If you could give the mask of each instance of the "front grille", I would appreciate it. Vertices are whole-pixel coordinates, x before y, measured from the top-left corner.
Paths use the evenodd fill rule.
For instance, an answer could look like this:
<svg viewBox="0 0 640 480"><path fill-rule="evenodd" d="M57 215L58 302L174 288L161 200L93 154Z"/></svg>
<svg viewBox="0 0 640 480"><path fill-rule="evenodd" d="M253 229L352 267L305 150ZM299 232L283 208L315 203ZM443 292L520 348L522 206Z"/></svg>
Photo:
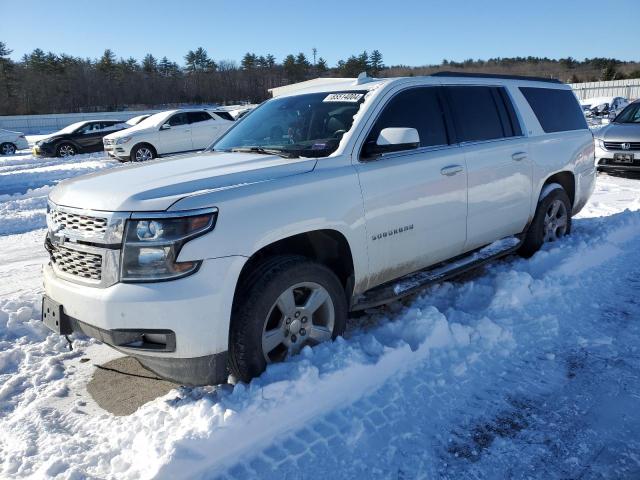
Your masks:
<svg viewBox="0 0 640 480"><path fill-rule="evenodd" d="M640 150L640 142L604 142L604 145L607 150L622 150L620 151L629 150ZM623 143L629 143L630 148L626 149L623 149L622 146Z"/></svg>
<svg viewBox="0 0 640 480"><path fill-rule="evenodd" d="M103 143L105 146L109 145L113 145L115 144L115 140L104 138L103 139Z"/></svg>
<svg viewBox="0 0 640 480"><path fill-rule="evenodd" d="M74 231L81 234L85 234L91 236L102 235L106 232L107 226L107 219L100 217L93 217L54 209L51 212L51 220L59 229L70 231Z"/></svg>
<svg viewBox="0 0 640 480"><path fill-rule="evenodd" d="M80 251L56 245L54 245L50 253L51 260L57 269L65 274L72 275L85 279L95 280L100 281L102 276L102 255Z"/></svg>

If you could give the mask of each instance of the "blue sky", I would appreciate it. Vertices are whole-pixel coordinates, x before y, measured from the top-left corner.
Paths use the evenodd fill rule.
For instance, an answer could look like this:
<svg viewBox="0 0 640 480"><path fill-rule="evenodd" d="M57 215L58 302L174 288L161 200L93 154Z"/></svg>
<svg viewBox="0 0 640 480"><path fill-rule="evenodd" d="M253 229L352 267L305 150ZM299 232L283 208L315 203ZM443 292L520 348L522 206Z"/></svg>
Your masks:
<svg viewBox="0 0 640 480"><path fill-rule="evenodd" d="M456 60L502 56L595 57L615 57L625 60L640 60L640 0L527 0L482 0L472 1L452 0L334 1L174 0L105 0L99 1L3 0L5 16L0 33L0 37L14 52L12 56L17 59L37 47L55 52L93 58L99 56L105 48L111 48L119 56L141 58L148 52L158 56L166 55L181 65L186 51L203 46L213 58L239 60L247 50L260 54L272 53L280 60L287 54L302 51L310 57L313 46L332 65L349 54L380 49L386 64L420 65L438 63L444 58Z"/></svg>

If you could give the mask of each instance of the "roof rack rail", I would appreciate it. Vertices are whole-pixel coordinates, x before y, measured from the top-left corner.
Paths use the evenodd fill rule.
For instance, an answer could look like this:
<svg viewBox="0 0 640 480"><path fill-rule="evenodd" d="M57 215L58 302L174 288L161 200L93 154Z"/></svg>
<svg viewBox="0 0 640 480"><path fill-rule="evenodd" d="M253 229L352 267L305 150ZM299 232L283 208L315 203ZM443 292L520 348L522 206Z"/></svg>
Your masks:
<svg viewBox="0 0 640 480"><path fill-rule="evenodd" d="M432 74L429 76L440 77L459 77L482 78L509 79L518 80L535 81L560 84L564 84L560 80L549 78L531 76L509 75L463 72L440 71Z"/></svg>

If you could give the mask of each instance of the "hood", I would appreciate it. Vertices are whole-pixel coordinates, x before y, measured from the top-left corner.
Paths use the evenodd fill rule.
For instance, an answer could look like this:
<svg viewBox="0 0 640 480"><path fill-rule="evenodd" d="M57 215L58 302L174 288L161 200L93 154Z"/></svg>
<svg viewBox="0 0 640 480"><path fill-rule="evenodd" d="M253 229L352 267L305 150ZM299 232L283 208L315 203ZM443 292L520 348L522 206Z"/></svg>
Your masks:
<svg viewBox="0 0 640 480"><path fill-rule="evenodd" d="M605 141L618 142L640 142L640 124L636 123L635 124L627 123L629 124L619 123L611 123L603 128L594 136Z"/></svg>
<svg viewBox="0 0 640 480"><path fill-rule="evenodd" d="M205 191L211 191L271 180L312 171L316 163L316 159L287 159L276 156L247 153L204 152L199 154L173 157L169 159L162 159L142 164L129 164L103 171L63 181L51 191L49 198L58 205L95 210L112 211L163 211L182 198Z"/></svg>
<svg viewBox="0 0 640 480"><path fill-rule="evenodd" d="M141 131L148 132L149 130L158 129L160 125L156 126L153 126L137 124L138 125L131 126L110 134L104 136L104 138L110 139L114 139L135 134Z"/></svg>

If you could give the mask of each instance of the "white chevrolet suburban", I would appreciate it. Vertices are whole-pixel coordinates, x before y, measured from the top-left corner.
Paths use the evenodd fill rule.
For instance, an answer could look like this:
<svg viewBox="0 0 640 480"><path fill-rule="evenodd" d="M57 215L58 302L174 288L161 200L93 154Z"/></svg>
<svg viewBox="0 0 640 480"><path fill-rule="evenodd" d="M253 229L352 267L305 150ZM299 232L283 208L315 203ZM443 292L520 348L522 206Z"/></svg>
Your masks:
<svg viewBox="0 0 640 480"><path fill-rule="evenodd" d="M271 363L343 333L349 312L380 305L514 251L529 257L545 242L556 241L570 232L572 218L586 203L595 185L594 143L577 100L568 85L531 78L441 74L419 78L372 79L365 76L300 90L269 100L243 118L205 152L175 159L160 159L62 182L49 194L47 247L51 260L44 270L43 322L59 334L84 333L138 359L146 367L164 377L186 384L224 383L230 373L244 382L259 374Z"/></svg>

